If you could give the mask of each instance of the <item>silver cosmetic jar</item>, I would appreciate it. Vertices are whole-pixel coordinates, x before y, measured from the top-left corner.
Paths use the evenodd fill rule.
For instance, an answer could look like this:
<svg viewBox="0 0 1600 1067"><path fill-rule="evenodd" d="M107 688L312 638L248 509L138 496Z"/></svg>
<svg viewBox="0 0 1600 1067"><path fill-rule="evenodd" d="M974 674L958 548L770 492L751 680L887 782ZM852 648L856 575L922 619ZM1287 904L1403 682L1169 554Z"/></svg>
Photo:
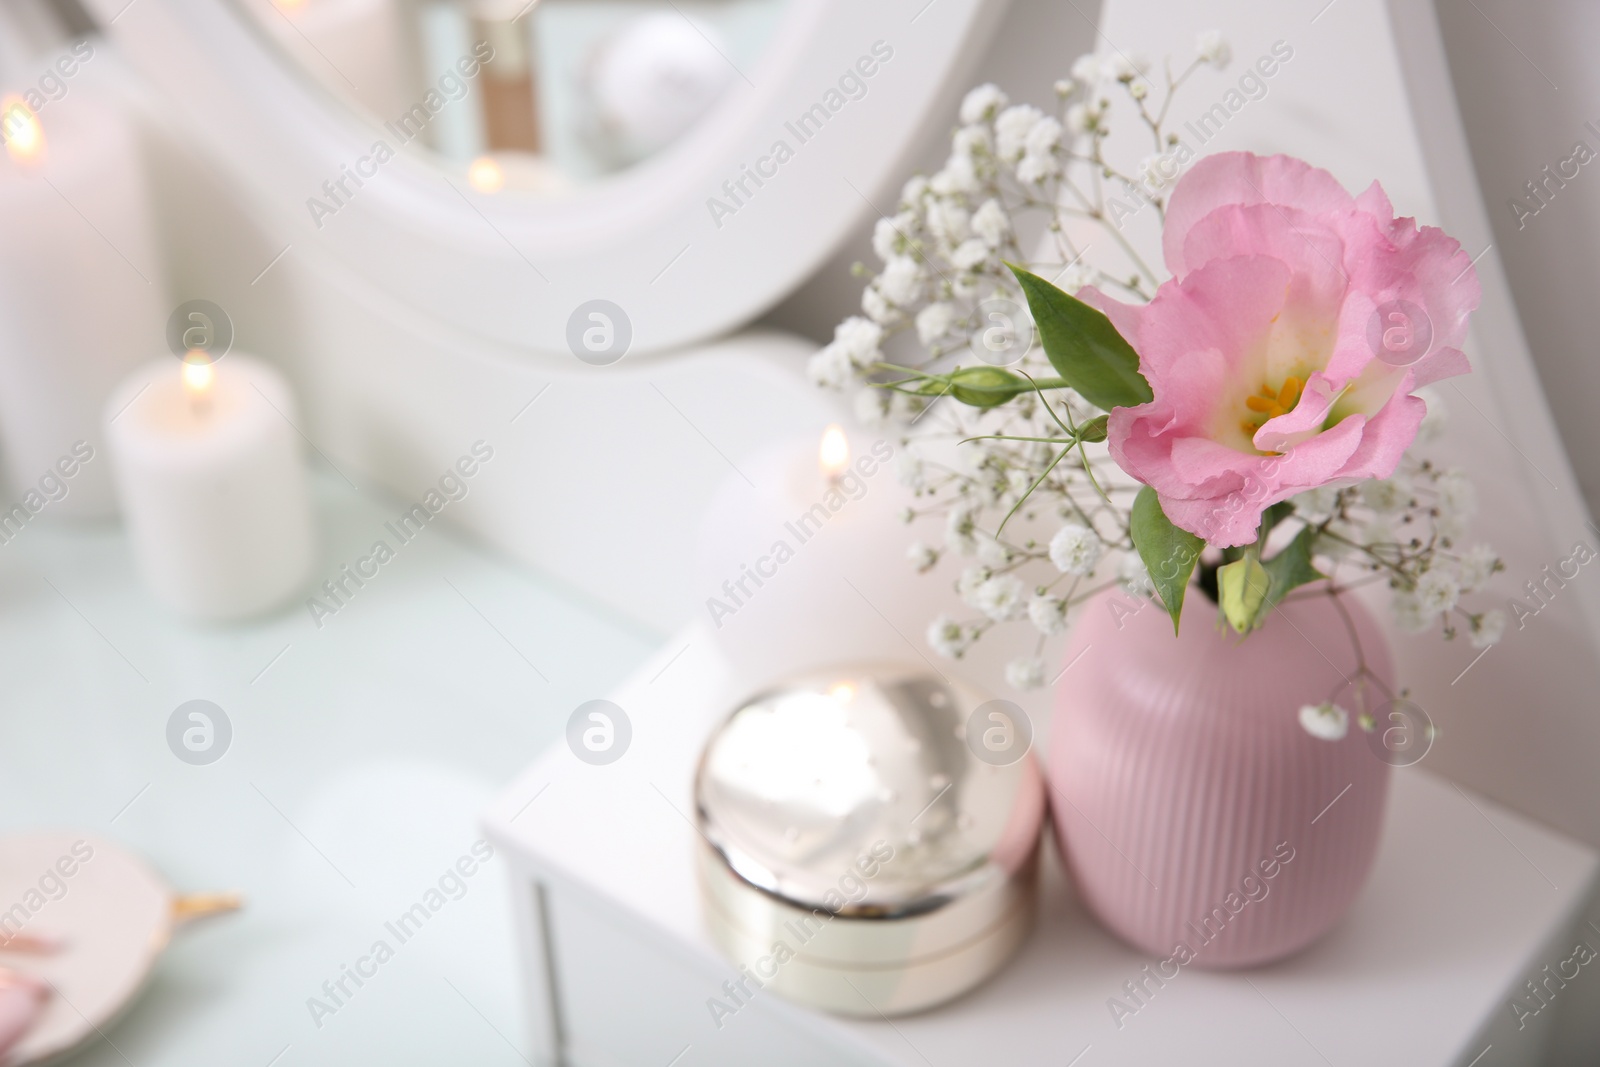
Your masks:
<svg viewBox="0 0 1600 1067"><path fill-rule="evenodd" d="M1022 709L919 667L876 664L813 672L779 682L739 703L705 746L695 781L698 865L706 922L719 949L739 968L746 992L758 987L831 1012L871 1017L919 1011L961 995L997 971L1024 941L1035 911L1039 840L1045 807L1043 781L1030 747L1031 732Z"/></svg>

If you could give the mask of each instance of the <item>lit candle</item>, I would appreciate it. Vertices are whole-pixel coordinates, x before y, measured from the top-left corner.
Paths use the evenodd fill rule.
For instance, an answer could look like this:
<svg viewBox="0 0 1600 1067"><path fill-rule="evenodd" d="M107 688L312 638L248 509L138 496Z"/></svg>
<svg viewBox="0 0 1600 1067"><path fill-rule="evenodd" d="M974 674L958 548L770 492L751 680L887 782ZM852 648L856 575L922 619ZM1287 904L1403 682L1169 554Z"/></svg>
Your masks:
<svg viewBox="0 0 1600 1067"><path fill-rule="evenodd" d="M491 157L485 156L475 159L468 167L468 181L475 190L485 193L496 193L505 186L505 171L501 163Z"/></svg>
<svg viewBox="0 0 1600 1067"><path fill-rule="evenodd" d="M6 146L0 169L0 373L0 440L12 491L28 508L65 516L100 517L115 514L115 498L106 462L96 459L101 410L111 389L134 367L161 351L166 301L145 176L134 130L123 115L85 89L51 106L47 120L34 113L19 96L0 98L0 135ZM65 496L30 492L46 477L65 488Z"/></svg>
<svg viewBox="0 0 1600 1067"><path fill-rule="evenodd" d="M20 96L9 96L0 102L0 112L4 117L5 146L8 157L15 164L25 169L42 165L45 155L45 145L42 125L37 115Z"/></svg>
<svg viewBox="0 0 1600 1067"><path fill-rule="evenodd" d="M898 447L886 439L853 441L835 424L818 439L785 443L739 463L740 472L723 481L705 517L698 546L695 583L699 619L709 624L736 677L746 685L759 685L792 672L830 664L876 660L917 661L927 650L922 640L929 620L947 606L951 595L946 584L918 575L905 556L910 537L899 512L914 501L894 472Z"/></svg>
<svg viewBox="0 0 1600 1067"><path fill-rule="evenodd" d="M819 468L824 477L830 485L836 486L850 466L850 451L848 438L842 427L837 424L830 424L824 431L819 444Z"/></svg>
<svg viewBox="0 0 1600 1067"><path fill-rule="evenodd" d="M313 556L313 530L291 392L283 376L267 365L236 353L212 364L203 353L191 353L180 365L168 358L143 367L125 381L106 406L107 439L134 556L148 584L160 598L183 613L203 619L236 619L262 612L288 600L305 581Z"/></svg>

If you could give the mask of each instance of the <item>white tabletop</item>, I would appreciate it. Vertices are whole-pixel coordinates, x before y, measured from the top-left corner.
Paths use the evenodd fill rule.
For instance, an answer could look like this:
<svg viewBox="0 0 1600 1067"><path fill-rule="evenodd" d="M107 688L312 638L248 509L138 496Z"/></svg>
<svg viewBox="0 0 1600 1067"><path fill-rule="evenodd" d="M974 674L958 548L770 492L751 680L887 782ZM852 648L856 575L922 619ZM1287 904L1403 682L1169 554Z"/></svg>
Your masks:
<svg viewBox="0 0 1600 1067"><path fill-rule="evenodd" d="M72 1061L85 1067L352 1064L522 1065L522 1024L503 861L493 858L408 941L401 945L383 926L417 902L481 835L476 817L492 793L556 738L576 704L606 692L658 642L587 604L467 546L436 525L411 543L319 631L302 604L249 626L201 627L176 620L141 588L116 526L50 526L43 515L0 549L0 722L0 834L71 828L127 844L181 891L240 888L246 909L181 931L134 1009ZM329 474L317 484L323 551L316 580L365 551L403 504L362 496ZM226 755L209 766L186 765L166 745L167 719L180 702L212 700L228 714L235 732ZM383 937L397 947L394 956L317 1027L306 1002Z"/></svg>
<svg viewBox="0 0 1600 1067"><path fill-rule="evenodd" d="M1185 968L1119 1028L1107 1004L1150 960L1106 933L1078 906L1053 860L1047 870L1038 928L1014 963L974 993L940 1009L890 1022L842 1020L761 997L762 1026L779 1021L811 1028L864 1063L938 1067L1004 1062L1008 1067L1127 1064L1310 1064L1486 1067L1537 1062L1539 1037L1517 1031L1508 998L1524 980L1570 956L1577 916L1594 888L1594 852L1418 767L1397 769L1380 852L1370 881L1345 920L1313 948L1277 965L1231 974ZM702 1002L733 969L719 958L703 930L692 867L691 780L699 746L731 702L726 667L708 631L696 628L676 637L611 696L633 721L633 746L610 766L587 766L558 743L492 805L488 827L557 888L554 923L563 923L562 898L596 901L629 937L674 947L689 987L703 974L706 990L649 991L645 1003L630 1002L620 976L600 1007L607 1018L623 1012L632 1020L626 1051L609 1053L619 1062L666 1062L685 1048L679 1067L739 1062L722 1053ZM563 994L568 1030L582 1029L595 1017L579 994Z"/></svg>
<svg viewBox="0 0 1600 1067"><path fill-rule="evenodd" d="M48 527L41 518L0 549L0 656L6 743L0 747L0 833L75 828L130 845L180 890L243 889L248 907L180 934L136 1007L72 1061L87 1065L524 1064L523 999L510 941L504 856L496 856L403 945L384 926L416 903L480 836L476 818L501 783L517 778L490 806L490 821L655 929L722 968L702 938L690 871L687 811L688 763L718 709L717 660L703 634L658 641L431 528L319 631L301 606L249 626L196 627L174 619L140 587L116 527ZM1144 961L1083 917L1058 879L1047 888L1038 936L996 981L947 1009L887 1024L823 1022L882 1063L969 1064L992 1054L998 1023L1023 1063L1100 1063L1468 1063L1517 975L1536 971L1594 878L1589 851L1416 769L1399 772L1383 850L1371 883L1348 920L1308 954L1244 977L1186 971L1118 1032L1104 1003ZM579 765L556 739L578 702L612 694L635 718L635 749L610 768ZM362 498L331 475L318 483L326 572L363 551L400 503ZM166 721L178 704L198 697L221 705L235 729L228 754L208 767L184 764L166 747ZM396 954L317 1025L307 1004L383 938ZM1513 1033L1478 1064L1520 1063ZM512 824L511 817L547 782L550 788Z"/></svg>

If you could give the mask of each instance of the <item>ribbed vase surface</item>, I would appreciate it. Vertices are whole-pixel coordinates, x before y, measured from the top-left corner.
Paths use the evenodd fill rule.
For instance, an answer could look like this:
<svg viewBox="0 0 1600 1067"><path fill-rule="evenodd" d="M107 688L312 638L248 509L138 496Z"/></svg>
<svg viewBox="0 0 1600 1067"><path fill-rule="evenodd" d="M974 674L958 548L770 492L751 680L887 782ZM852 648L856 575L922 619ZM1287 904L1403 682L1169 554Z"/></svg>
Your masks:
<svg viewBox="0 0 1600 1067"><path fill-rule="evenodd" d="M1367 710L1379 716L1395 681L1386 641L1362 606L1346 595L1340 609L1324 594L1291 599L1270 613L1263 627L1245 639L1217 627L1217 608L1197 589L1190 589L1178 638L1165 611L1112 589L1085 606L1071 633L1064 663L1073 664L1058 682L1049 761L1055 832L1086 905L1109 929L1141 949L1179 966L1242 967L1275 960L1303 948L1333 927L1353 901L1373 865L1391 770L1356 723L1358 664L1354 634L1380 687L1368 686ZM1315 737L1300 724L1299 709L1331 699L1349 712L1348 732L1337 741Z"/></svg>

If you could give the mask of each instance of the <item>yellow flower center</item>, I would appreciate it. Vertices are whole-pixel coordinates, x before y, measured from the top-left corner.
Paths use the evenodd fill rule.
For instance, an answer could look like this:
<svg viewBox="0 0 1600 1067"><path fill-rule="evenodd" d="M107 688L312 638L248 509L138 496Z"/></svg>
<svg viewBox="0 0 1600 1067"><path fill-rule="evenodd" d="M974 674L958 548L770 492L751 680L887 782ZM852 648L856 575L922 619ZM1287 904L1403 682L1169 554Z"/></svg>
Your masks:
<svg viewBox="0 0 1600 1067"><path fill-rule="evenodd" d="M1300 399L1303 384L1297 376L1287 377L1281 387L1275 391L1265 383L1258 394L1246 397L1245 406L1253 414L1240 421L1240 429L1251 439L1266 421L1292 411Z"/></svg>

